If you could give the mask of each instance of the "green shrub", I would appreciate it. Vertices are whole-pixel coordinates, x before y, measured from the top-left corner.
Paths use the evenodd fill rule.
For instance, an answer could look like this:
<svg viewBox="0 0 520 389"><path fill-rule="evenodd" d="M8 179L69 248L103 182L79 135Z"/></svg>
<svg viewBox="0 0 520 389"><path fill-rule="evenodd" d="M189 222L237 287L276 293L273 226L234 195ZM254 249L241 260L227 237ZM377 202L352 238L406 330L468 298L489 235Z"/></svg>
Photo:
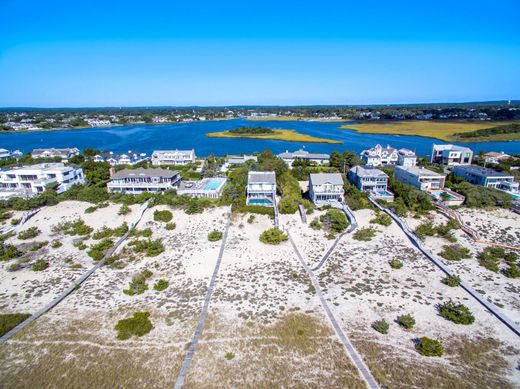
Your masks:
<svg viewBox="0 0 520 389"><path fill-rule="evenodd" d="M520 278L520 270L516 264L511 264L508 269L505 270L504 273L506 277L511 278Z"/></svg>
<svg viewBox="0 0 520 389"><path fill-rule="evenodd" d="M436 233L436 229L431 221L420 225L415 229L415 233L420 239L424 239L427 236L434 236Z"/></svg>
<svg viewBox="0 0 520 389"><path fill-rule="evenodd" d="M48 268L49 267L49 263L46 261L42 259L38 259L32 266L32 270L35 271L42 271Z"/></svg>
<svg viewBox="0 0 520 389"><path fill-rule="evenodd" d="M0 244L0 260L3 261L8 261L12 259L20 257L24 253L17 249L18 248L13 245L9 244Z"/></svg>
<svg viewBox="0 0 520 389"><path fill-rule="evenodd" d="M39 235L41 231L36 227L31 227L27 229L18 233L18 239L23 240L31 239Z"/></svg>
<svg viewBox="0 0 520 389"><path fill-rule="evenodd" d="M84 212L87 214L90 214L94 212L99 208L95 206L91 206L87 208L86 208Z"/></svg>
<svg viewBox="0 0 520 389"><path fill-rule="evenodd" d="M176 223L168 223L165 225L165 229L170 231L175 229L176 227Z"/></svg>
<svg viewBox="0 0 520 389"><path fill-rule="evenodd" d="M0 314L0 336L2 336L8 332L19 324L24 321L31 316L30 314L20 313L13 314Z"/></svg>
<svg viewBox="0 0 520 389"><path fill-rule="evenodd" d="M375 218L374 217L371 221L370 219L370 223L379 224L384 226L388 226L392 223L392 219L388 214L381 212L377 212Z"/></svg>
<svg viewBox="0 0 520 389"><path fill-rule="evenodd" d="M157 291L162 291L168 288L169 284L169 282L163 279L158 279L154 285L154 289Z"/></svg>
<svg viewBox="0 0 520 389"><path fill-rule="evenodd" d="M42 248L48 245L49 242L48 241L44 241L42 242L38 242L33 245L30 250L33 251L37 251Z"/></svg>
<svg viewBox="0 0 520 389"><path fill-rule="evenodd" d="M263 232L262 233L259 238L260 241L265 244L277 245L288 240L288 238L278 227L274 227L269 229L268 229Z"/></svg>
<svg viewBox="0 0 520 389"><path fill-rule="evenodd" d="M13 218L10 223L11 223L12 226L16 226L17 225L21 222L21 218Z"/></svg>
<svg viewBox="0 0 520 389"><path fill-rule="evenodd" d="M461 324L468 325L473 323L475 319L469 308L468 308L462 304L453 302L454 301L450 300L442 304L439 304L438 309L440 316L457 324Z"/></svg>
<svg viewBox="0 0 520 389"><path fill-rule="evenodd" d="M105 238L100 242L92 246L91 247L87 252L88 255L96 262L100 261L105 255L108 250L112 248L113 244L112 240L108 238Z"/></svg>
<svg viewBox="0 0 520 389"><path fill-rule="evenodd" d="M118 211L118 215L126 215L131 212L131 210L128 205L125 204L121 205L121 206Z"/></svg>
<svg viewBox="0 0 520 389"><path fill-rule="evenodd" d="M251 224L253 223L255 219L255 215L250 215L247 220L248 223Z"/></svg>
<svg viewBox="0 0 520 389"><path fill-rule="evenodd" d="M154 257L162 253L165 249L160 239L152 240L148 239L146 240L136 240L129 242L129 246L133 247L134 252L139 253L145 253L145 255L150 257Z"/></svg>
<svg viewBox="0 0 520 389"><path fill-rule="evenodd" d="M433 356L442 357L444 350L444 348L441 342L437 340L426 337L421 337L415 346L416 350L423 356Z"/></svg>
<svg viewBox="0 0 520 389"><path fill-rule="evenodd" d="M125 267L125 265L118 255L112 255L106 259L104 264L109 267L115 269L121 269Z"/></svg>
<svg viewBox="0 0 520 389"><path fill-rule="evenodd" d="M298 181L291 173L287 171L277 178L277 186L281 192L282 196L280 201L278 204L278 208L281 214L293 214L297 212L299 203L302 202L302 198L301 189L299 185Z"/></svg>
<svg viewBox="0 0 520 389"><path fill-rule="evenodd" d="M508 251L510 252L505 253L503 257L502 258L510 265L516 264L516 263L518 260L518 254L512 251Z"/></svg>
<svg viewBox="0 0 520 389"><path fill-rule="evenodd" d="M372 323L372 328L378 332L382 334L387 334L389 329L389 324L383 319L379 320L378 320Z"/></svg>
<svg viewBox="0 0 520 389"><path fill-rule="evenodd" d="M225 355L225 359L227 360L231 360L234 359L235 355L233 352L227 352Z"/></svg>
<svg viewBox="0 0 520 389"><path fill-rule="evenodd" d="M60 247L62 247L63 244L59 241L57 240L53 240L51 244L51 248L56 249Z"/></svg>
<svg viewBox="0 0 520 389"><path fill-rule="evenodd" d="M62 232L67 235L76 236L76 235L83 236L89 235L93 230L93 228L85 224L83 220L78 218L77 220L59 223L58 225L53 226L52 231L56 233L58 232Z"/></svg>
<svg viewBox="0 0 520 389"><path fill-rule="evenodd" d="M133 336L141 337L147 334L154 328L149 318L150 314L147 312L134 312L133 317L121 320L116 324L115 329L117 332L116 338L119 340L125 340L130 338Z"/></svg>
<svg viewBox="0 0 520 389"><path fill-rule="evenodd" d="M140 273L133 277L129 285L128 289L123 290L123 293L127 295L132 296L137 294L141 294L148 290L148 285L145 281L152 276L152 272L146 269Z"/></svg>
<svg viewBox="0 0 520 389"><path fill-rule="evenodd" d="M322 227L321 223L317 220L319 219L314 219L309 223L310 227L314 230L320 230Z"/></svg>
<svg viewBox="0 0 520 389"><path fill-rule="evenodd" d="M442 281L442 283L451 287L456 287L460 286L461 280L459 276L457 275L453 275L455 276L446 276Z"/></svg>
<svg viewBox="0 0 520 389"><path fill-rule="evenodd" d="M27 258L23 259L21 259L10 265L6 268L6 270L11 272L19 270L23 267L23 265L29 262L29 259Z"/></svg>
<svg viewBox="0 0 520 389"><path fill-rule="evenodd" d="M130 236L135 237L144 237L148 238L152 236L153 233L150 227L142 230L135 229L132 229Z"/></svg>
<svg viewBox="0 0 520 389"><path fill-rule="evenodd" d="M389 261L389 265L394 269L401 269L403 266L404 265L403 262L395 259L393 259Z"/></svg>
<svg viewBox="0 0 520 389"><path fill-rule="evenodd" d="M173 217L172 212L171 212L168 210L158 211L160 210L155 210L153 216L155 221L165 222L166 223L171 221Z"/></svg>
<svg viewBox="0 0 520 389"><path fill-rule="evenodd" d="M361 228L356 231L353 235L353 239L360 241L370 241L376 234L377 230L371 227L364 227L366 228Z"/></svg>
<svg viewBox="0 0 520 389"><path fill-rule="evenodd" d="M223 233L217 230L212 230L208 235L208 240L212 242L221 240L223 236Z"/></svg>
<svg viewBox="0 0 520 389"><path fill-rule="evenodd" d="M210 199L206 198L190 198L185 209L185 213L188 214L193 214L202 213L206 207L209 207L212 203Z"/></svg>
<svg viewBox="0 0 520 389"><path fill-rule="evenodd" d="M444 258L448 260L457 261L467 258L471 258L471 253L469 249L457 244L450 245L444 245L442 250L439 255Z"/></svg>
<svg viewBox="0 0 520 389"><path fill-rule="evenodd" d="M460 228L458 224L455 220L450 220L445 224L435 226L432 222L427 222L420 225L415 229L415 233L420 239L424 239L427 236L434 236L436 235L444 238L451 242L456 242L457 240L455 236L452 232L452 230Z"/></svg>
<svg viewBox="0 0 520 389"><path fill-rule="evenodd" d="M84 250L88 247L87 246L84 241L79 241L72 244L80 250Z"/></svg>
<svg viewBox="0 0 520 389"><path fill-rule="evenodd" d="M92 239L96 240L100 240L102 239L111 237L113 234L113 230L105 226L102 227L102 228L98 230L92 235Z"/></svg>
<svg viewBox="0 0 520 389"><path fill-rule="evenodd" d="M500 261L499 260L496 256L486 249L484 249L484 251L478 255L479 264L489 270L494 272L498 272L499 270L499 265Z"/></svg>
<svg viewBox="0 0 520 389"><path fill-rule="evenodd" d="M398 317L398 324L404 328L406 329L410 329L414 327L416 323L416 322L413 316L409 314L405 314Z"/></svg>
<svg viewBox="0 0 520 389"><path fill-rule="evenodd" d="M326 213L320 216L320 222L326 225L328 229L336 233L340 233L347 229L350 223L346 217L344 212L338 209L332 208L328 209Z"/></svg>

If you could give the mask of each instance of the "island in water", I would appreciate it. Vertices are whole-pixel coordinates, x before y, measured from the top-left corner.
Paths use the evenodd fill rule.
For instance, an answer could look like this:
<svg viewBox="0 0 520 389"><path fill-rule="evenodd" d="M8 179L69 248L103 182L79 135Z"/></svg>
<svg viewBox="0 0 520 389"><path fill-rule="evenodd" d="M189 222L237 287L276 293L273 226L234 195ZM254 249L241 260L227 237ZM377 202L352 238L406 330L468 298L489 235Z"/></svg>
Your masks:
<svg viewBox="0 0 520 389"><path fill-rule="evenodd" d="M206 133L206 136L216 138L245 138L252 139L275 140L294 142L324 143L333 144L339 144L343 143L342 141L325 138L320 138L305 134L300 133L294 130L284 129L275 129L260 127L240 127L235 129L224 131Z"/></svg>
<svg viewBox="0 0 520 389"><path fill-rule="evenodd" d="M448 142L476 142L507 141L520 140L520 121L511 122L469 121L435 121L413 120L411 121L395 121L391 122L387 121L379 123L371 122L363 122L359 124L349 124L343 125L339 128L355 130L360 133L375 134L406 135L434 138Z"/></svg>

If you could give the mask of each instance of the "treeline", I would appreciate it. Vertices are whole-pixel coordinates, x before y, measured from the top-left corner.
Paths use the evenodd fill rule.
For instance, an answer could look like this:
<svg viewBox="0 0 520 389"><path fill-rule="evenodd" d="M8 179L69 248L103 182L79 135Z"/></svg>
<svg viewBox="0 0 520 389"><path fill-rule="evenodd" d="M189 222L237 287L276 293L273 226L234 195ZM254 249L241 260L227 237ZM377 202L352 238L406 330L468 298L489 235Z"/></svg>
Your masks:
<svg viewBox="0 0 520 389"><path fill-rule="evenodd" d="M234 129L230 130L227 132L234 134L254 135L263 134L270 134L274 133L274 130L268 128L260 127L247 127L243 126L245 127L241 127Z"/></svg>
<svg viewBox="0 0 520 389"><path fill-rule="evenodd" d="M459 133L455 133L454 135L460 138L475 138L486 137L494 135L501 134L520 133L520 124L516 123L510 123L512 124L498 126L484 129L476 130L471 132Z"/></svg>

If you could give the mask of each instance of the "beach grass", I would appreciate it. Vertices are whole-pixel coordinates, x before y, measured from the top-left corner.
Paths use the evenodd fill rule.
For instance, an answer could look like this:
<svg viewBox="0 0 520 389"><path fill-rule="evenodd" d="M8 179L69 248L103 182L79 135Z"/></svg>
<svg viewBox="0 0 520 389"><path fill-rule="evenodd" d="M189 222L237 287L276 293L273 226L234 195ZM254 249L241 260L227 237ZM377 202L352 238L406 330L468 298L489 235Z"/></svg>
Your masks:
<svg viewBox="0 0 520 389"><path fill-rule="evenodd" d="M342 144L342 141L325 138L320 138L300 133L294 130L280 129L274 129L272 134L234 134L229 131L206 133L206 136L213 138L242 138L251 139L274 140L278 140L290 142L322 143L335 144Z"/></svg>
<svg viewBox="0 0 520 389"><path fill-rule="evenodd" d="M449 142L477 142L500 141L520 140L520 133L496 134L490 136L474 138L462 138L454 135L458 133L465 133L483 129L491 128L513 123L520 123L517 121L500 122L478 121L473 122L455 121L397 121L393 122L384 121L380 122L362 122L361 124L343 125L339 128L355 130L360 133L419 136L433 138Z"/></svg>

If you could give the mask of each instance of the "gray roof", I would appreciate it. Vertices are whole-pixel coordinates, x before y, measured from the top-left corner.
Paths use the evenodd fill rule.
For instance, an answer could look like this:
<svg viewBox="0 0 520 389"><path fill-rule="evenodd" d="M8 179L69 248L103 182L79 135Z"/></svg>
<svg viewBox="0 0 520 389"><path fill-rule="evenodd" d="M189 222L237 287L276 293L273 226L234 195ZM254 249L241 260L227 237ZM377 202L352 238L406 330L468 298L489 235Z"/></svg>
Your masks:
<svg viewBox="0 0 520 389"><path fill-rule="evenodd" d="M480 177L514 177L510 174L496 171L492 169L471 165L465 166L454 166L454 173L457 173L457 171L464 171Z"/></svg>
<svg viewBox="0 0 520 389"><path fill-rule="evenodd" d="M275 172L264 172L250 171L248 174L248 183L268 183L275 184L276 182L276 176Z"/></svg>
<svg viewBox="0 0 520 389"><path fill-rule="evenodd" d="M343 185L343 179L340 173L313 173L309 175L309 180L312 186L313 185L321 185L329 183L329 184L336 185Z"/></svg>
<svg viewBox="0 0 520 389"><path fill-rule="evenodd" d="M311 153L303 149L301 149L294 152L288 152L288 151L278 154L278 157L283 159L284 158L291 158L312 159L328 159L330 158L329 154Z"/></svg>
<svg viewBox="0 0 520 389"><path fill-rule="evenodd" d="M124 169L115 173L111 178L114 179L132 178L143 177L157 177L170 178L180 174L176 171L172 171L167 169L153 168L139 168L137 169Z"/></svg>
<svg viewBox="0 0 520 389"><path fill-rule="evenodd" d="M416 176L441 177L446 177L446 175L438 173L420 166L408 166L410 167L402 166L396 166L396 170L399 169L406 171Z"/></svg>
<svg viewBox="0 0 520 389"><path fill-rule="evenodd" d="M357 176L362 177L387 177L388 179L388 175L382 171L376 168L369 166L363 166L359 165L352 168L351 171L355 173Z"/></svg>

